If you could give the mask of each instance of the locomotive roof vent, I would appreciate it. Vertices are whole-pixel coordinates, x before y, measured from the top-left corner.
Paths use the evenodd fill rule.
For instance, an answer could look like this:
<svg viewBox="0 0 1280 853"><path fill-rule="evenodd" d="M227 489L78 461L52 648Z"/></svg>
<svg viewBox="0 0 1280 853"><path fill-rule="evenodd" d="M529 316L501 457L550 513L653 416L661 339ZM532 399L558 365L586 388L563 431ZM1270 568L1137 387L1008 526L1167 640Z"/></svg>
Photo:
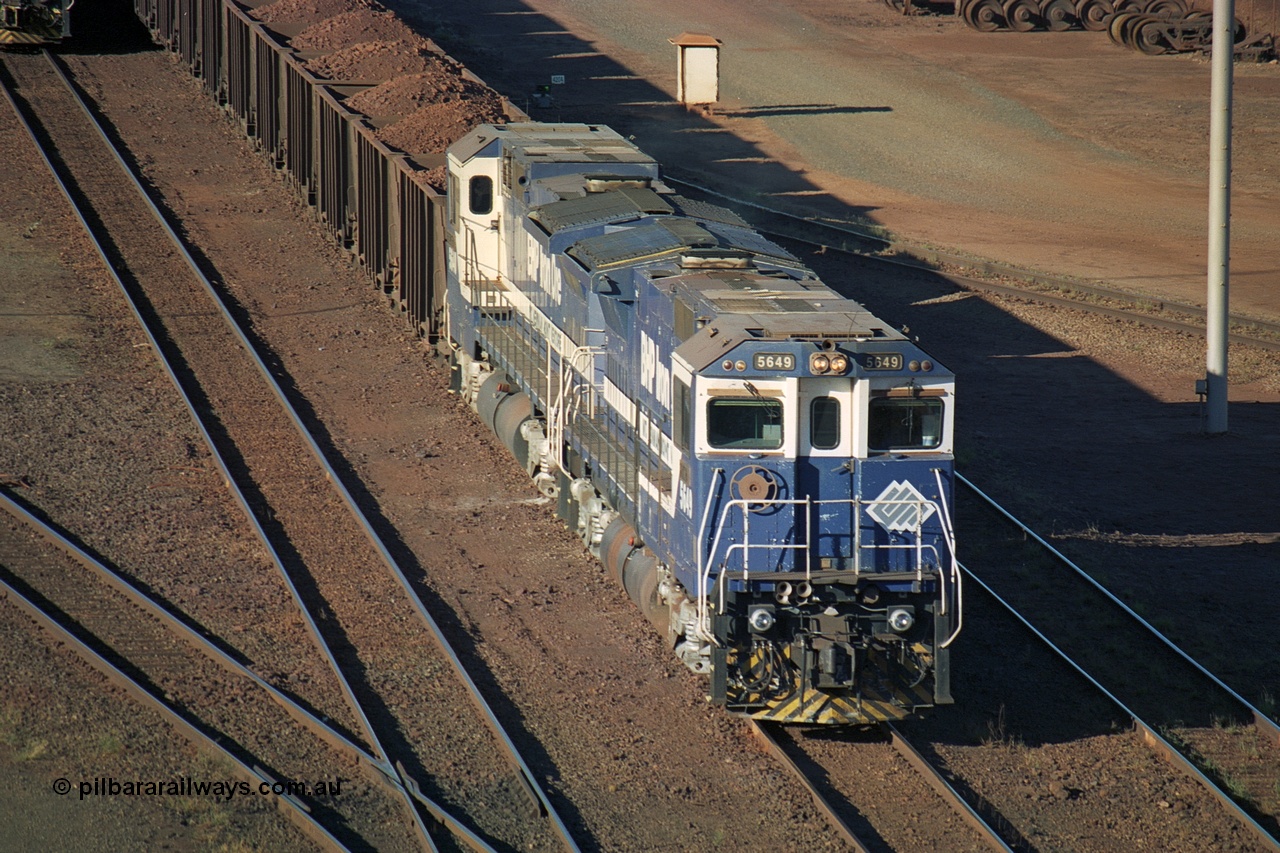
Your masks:
<svg viewBox="0 0 1280 853"><path fill-rule="evenodd" d="M859 327L843 330L835 330L831 329L810 331L806 330L793 330L781 333L791 341L815 343L827 348L834 346L835 341L856 341L890 337L883 328L870 327Z"/></svg>
<svg viewBox="0 0 1280 853"><path fill-rule="evenodd" d="M747 269L753 266L751 253L739 250L722 248L690 248L681 253L679 263L681 268L686 269L718 270L731 269Z"/></svg>
<svg viewBox="0 0 1280 853"><path fill-rule="evenodd" d="M633 189L650 189L652 185L652 179L647 177L623 177L604 175L584 175L583 179L586 192L591 193L598 193L626 188Z"/></svg>
<svg viewBox="0 0 1280 853"><path fill-rule="evenodd" d="M541 224L549 234L568 228L594 224L623 222L638 219L645 215L670 215L674 210L652 189L637 186L616 188L575 197L563 198L537 208L530 213L530 217ZM556 186L557 191L564 191L564 186Z"/></svg>
<svg viewBox="0 0 1280 853"><path fill-rule="evenodd" d="M864 340L869 337L866 331L839 332L835 331L827 331L816 333L790 333L784 335L789 341L815 343L820 340L831 341L851 341Z"/></svg>

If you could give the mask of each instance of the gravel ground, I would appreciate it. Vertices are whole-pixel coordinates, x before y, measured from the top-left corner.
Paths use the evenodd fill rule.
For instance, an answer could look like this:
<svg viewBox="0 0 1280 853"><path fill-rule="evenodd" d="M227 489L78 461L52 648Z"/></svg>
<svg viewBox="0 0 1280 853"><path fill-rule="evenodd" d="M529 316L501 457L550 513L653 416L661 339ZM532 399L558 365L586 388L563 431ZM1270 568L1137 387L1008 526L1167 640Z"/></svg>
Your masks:
<svg viewBox="0 0 1280 853"><path fill-rule="evenodd" d="M0 812L0 846L7 850L176 850L310 850L312 845L263 797L233 797L228 801L209 796L79 796L80 785L109 782L165 782L185 778L209 782L236 779L229 766L198 751L156 713L136 706L106 679L53 640L4 597L0 597L0 643L5 651L0 677L0 767L4 767L5 794ZM71 793L59 796L51 788L59 777L73 783Z"/></svg>

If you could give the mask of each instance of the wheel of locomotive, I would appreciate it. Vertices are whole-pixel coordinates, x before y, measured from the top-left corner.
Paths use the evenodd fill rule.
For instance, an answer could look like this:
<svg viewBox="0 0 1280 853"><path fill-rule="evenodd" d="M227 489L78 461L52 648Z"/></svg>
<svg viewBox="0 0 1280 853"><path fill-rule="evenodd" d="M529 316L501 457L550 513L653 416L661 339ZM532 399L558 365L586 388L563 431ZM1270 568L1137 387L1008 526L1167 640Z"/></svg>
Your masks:
<svg viewBox="0 0 1280 853"><path fill-rule="evenodd" d="M974 29L983 32L993 32L1001 28L1005 23L1003 9L997 0L973 0L964 7L965 22Z"/></svg>
<svg viewBox="0 0 1280 853"><path fill-rule="evenodd" d="M1040 22L1040 16L1039 7L1035 0L1005 0L1003 9L1008 28L1017 32L1027 32L1035 29Z"/></svg>
<svg viewBox="0 0 1280 853"><path fill-rule="evenodd" d="M1159 55L1168 52L1171 46L1166 36L1163 22L1153 18L1148 18L1136 27L1131 33L1132 46L1137 50L1148 55Z"/></svg>
<svg viewBox="0 0 1280 853"><path fill-rule="evenodd" d="M1105 31L1111 19L1115 14L1115 10L1111 0L1081 0L1075 11L1076 17L1085 30L1097 32Z"/></svg>
<svg viewBox="0 0 1280 853"><path fill-rule="evenodd" d="M1041 0L1039 11L1040 16L1048 30L1055 32L1067 31L1076 23L1077 18L1074 5L1072 0Z"/></svg>
<svg viewBox="0 0 1280 853"><path fill-rule="evenodd" d="M1143 10L1148 14L1162 16L1173 16L1180 17L1185 16L1187 9L1183 0L1151 0Z"/></svg>
<svg viewBox="0 0 1280 853"><path fill-rule="evenodd" d="M1232 43L1238 44L1244 41L1247 35L1247 29L1243 21L1235 17L1234 22L1235 26L1234 31L1234 42Z"/></svg>
<svg viewBox="0 0 1280 853"><path fill-rule="evenodd" d="M746 465L737 470L730 479L730 490L736 499L747 502L747 508L753 512L760 512L772 506L779 493L779 486L775 475L768 469L755 465Z"/></svg>
<svg viewBox="0 0 1280 853"><path fill-rule="evenodd" d="M1119 12L1111 17L1107 30L1110 40L1114 43L1121 46L1125 46L1124 42L1121 37L1121 31L1132 18L1136 17L1137 13L1131 12Z"/></svg>

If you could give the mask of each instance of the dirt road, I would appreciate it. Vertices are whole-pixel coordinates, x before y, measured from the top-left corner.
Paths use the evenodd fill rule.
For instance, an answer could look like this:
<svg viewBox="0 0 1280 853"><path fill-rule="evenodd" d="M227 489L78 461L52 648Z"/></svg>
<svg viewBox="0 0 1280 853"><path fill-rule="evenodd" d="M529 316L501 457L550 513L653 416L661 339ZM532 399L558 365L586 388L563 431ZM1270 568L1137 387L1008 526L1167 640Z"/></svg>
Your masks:
<svg viewBox="0 0 1280 853"><path fill-rule="evenodd" d="M976 33L950 17L902 18L874 0L787 0L773 2L650 0L641 4L619 0L480 0L465 20L476 56L467 60L501 90L520 93L564 74L565 84L552 86L555 109L530 109L535 118L603 121L622 126L663 163L739 195L756 193L766 203L881 226L905 238L1052 273L1101 280L1133 291L1202 304L1206 277L1209 63L1199 57L1146 57L1117 47L1101 33ZM1267 318L1280 318L1280 265L1280 66L1240 65L1236 71L1232 309ZM702 31L722 39L721 105L706 119L673 107L677 50L667 40L683 31Z"/></svg>

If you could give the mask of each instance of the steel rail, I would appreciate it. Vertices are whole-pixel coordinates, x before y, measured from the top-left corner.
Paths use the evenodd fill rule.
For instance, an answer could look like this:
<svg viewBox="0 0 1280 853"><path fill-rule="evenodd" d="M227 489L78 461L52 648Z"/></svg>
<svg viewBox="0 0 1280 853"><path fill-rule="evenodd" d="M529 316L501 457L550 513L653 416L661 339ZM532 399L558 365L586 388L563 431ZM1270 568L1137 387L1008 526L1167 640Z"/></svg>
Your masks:
<svg viewBox="0 0 1280 853"><path fill-rule="evenodd" d="M298 722L321 737L332 746L344 751L386 776L387 768L383 762L335 728L324 722L309 710L262 678L209 638L195 630L183 619L86 551L47 521L39 517L0 488L0 507L16 520L35 530L43 539L53 545L139 608L144 610L211 659L233 673L248 679L264 691Z"/></svg>
<svg viewBox="0 0 1280 853"><path fill-rule="evenodd" d="M346 699L374 750L385 774L393 776L394 770L369 720L308 608L284 567L283 562L215 443L201 415L160 345L158 338L109 260L105 249L20 108L7 85L0 85L15 114L26 131L103 263L146 335L151 348L183 400L224 477L224 482L262 541L339 683ZM134 187L207 290L212 288L181 241L146 192L138 178L128 166L52 54L46 50L43 55ZM433 853L438 850L408 790L401 784L399 791L421 844Z"/></svg>
<svg viewBox="0 0 1280 853"><path fill-rule="evenodd" d="M938 273L963 288L988 292L1082 311L1098 315L1203 337L1206 333L1205 326L1158 317L1139 312L1107 307L1080 300L1017 287L943 273ZM1230 342L1253 346L1272 351L1280 352L1280 342L1233 333L1228 335ZM1081 286L1061 285L1068 288L1108 298L1133 302L1141 301L1138 297L1128 294L1098 292L1097 288L1086 292ZM1238 322L1270 330L1270 325L1254 320L1239 320ZM1160 303L1160 310L1170 310L1174 303ZM1276 332L1280 335L1280 326L1276 326Z"/></svg>
<svg viewBox="0 0 1280 853"><path fill-rule="evenodd" d="M989 846L1002 853L1013 853L1011 849L1000 836L911 744L905 740L892 725L885 723L883 727L889 732L893 747L960 816L967 823L978 832ZM761 740L771 753L807 790L815 805L841 837L858 853L866 853L870 849L837 813L834 806L817 789L811 780L771 733L768 725L755 720L749 720L751 731Z"/></svg>
<svg viewBox="0 0 1280 853"><path fill-rule="evenodd" d="M766 747L774 758L797 779L810 795L815 805L841 837L858 853L869 853L869 849L838 814L833 806L817 789L809 778L772 735L764 724L752 719L748 719L749 728Z"/></svg>
<svg viewBox="0 0 1280 853"><path fill-rule="evenodd" d="M275 781L258 768L249 766L235 754L194 725L174 707L123 672L59 622L42 607L22 594L5 580L0 577L0 596L14 604L30 618L69 647L87 663L105 676L109 682L123 689L140 704L157 712L198 747L202 746L230 762L241 776L252 783L272 785ZM286 815L306 835L323 849L335 851L350 850L315 819L303 803L285 792L276 796Z"/></svg>
<svg viewBox="0 0 1280 853"><path fill-rule="evenodd" d="M321 653L340 684L346 703L355 715L365 737L370 737L371 725L342 673L341 667L325 642L318 626L285 568L283 562L240 487L227 462L219 450L184 384L165 355L157 336L109 259L105 249L27 119L6 83L0 79L0 88L94 248L106 271L116 285L145 335L152 351L185 405L222 476L223 482L251 525L283 580ZM126 170L136 187L137 180ZM391 767L387 762L385 770L390 773Z"/></svg>
<svg viewBox="0 0 1280 853"><path fill-rule="evenodd" d="M1026 299L1201 336L1206 334L1204 309L1170 300L1147 296L1031 271L996 262L977 259L900 240L872 229L862 230L792 213L734 197L687 180L664 174L663 180L718 199L727 204L738 206L796 223L800 230L777 230L753 222L759 232L913 270L933 273L965 290L977 290ZM1017 279L1037 285L1135 305L1148 302L1158 309L1198 320L1200 324L1165 319L1140 312L1105 307L1081 300L949 273L941 269L942 265L974 269L983 274ZM1280 338L1280 324L1233 313L1228 319L1237 328L1254 328ZM1280 341L1233 333L1228 336L1230 342L1249 345L1280 352ZM827 240L814 237L814 229L820 229Z"/></svg>
<svg viewBox="0 0 1280 853"><path fill-rule="evenodd" d="M1173 764L1183 770L1195 779L1268 848L1280 853L1280 840L1274 837L1190 760L1076 662L967 567L961 564L962 570L1038 639L1132 720L1135 727L1142 732L1145 741L1163 755Z"/></svg>
<svg viewBox="0 0 1280 853"><path fill-rule="evenodd" d="M1012 849L1004 840L955 789L929 761L890 723L886 722L881 725L889 732L893 746L925 779L930 786L959 813L963 820L976 830L990 846L1003 853L1013 853Z"/></svg>
<svg viewBox="0 0 1280 853"><path fill-rule="evenodd" d="M192 628L185 620L79 546L61 531L0 488L0 507L16 520L24 524L139 608L145 611L210 659L234 674L250 680L299 723L326 743L378 772L377 776L394 792L410 795L424 806L430 814L478 853L496 853L440 804L422 794L418 784L398 761L391 773L384 762L326 722L233 657L214 641Z"/></svg>
<svg viewBox="0 0 1280 853"><path fill-rule="evenodd" d="M1280 745L1280 726L1265 714L1173 642L1099 582L964 476L957 472L955 476L961 483L1017 527L1024 534L1030 537L1144 628L1156 639L1194 668L1251 714L1259 728L1268 734Z"/></svg>
<svg viewBox="0 0 1280 853"><path fill-rule="evenodd" d="M129 177L142 198L240 342L309 449L383 561L406 593L416 612L430 631L441 651L448 659L489 728L505 749L508 759L517 771L523 788L534 804L551 823L567 850L579 850L568 829L537 781L532 771L435 620L427 610L416 590L343 481L252 342L232 314L222 296L204 274L186 246L107 135L58 63L46 50L46 56L120 166ZM414 809L415 819L421 820Z"/></svg>

